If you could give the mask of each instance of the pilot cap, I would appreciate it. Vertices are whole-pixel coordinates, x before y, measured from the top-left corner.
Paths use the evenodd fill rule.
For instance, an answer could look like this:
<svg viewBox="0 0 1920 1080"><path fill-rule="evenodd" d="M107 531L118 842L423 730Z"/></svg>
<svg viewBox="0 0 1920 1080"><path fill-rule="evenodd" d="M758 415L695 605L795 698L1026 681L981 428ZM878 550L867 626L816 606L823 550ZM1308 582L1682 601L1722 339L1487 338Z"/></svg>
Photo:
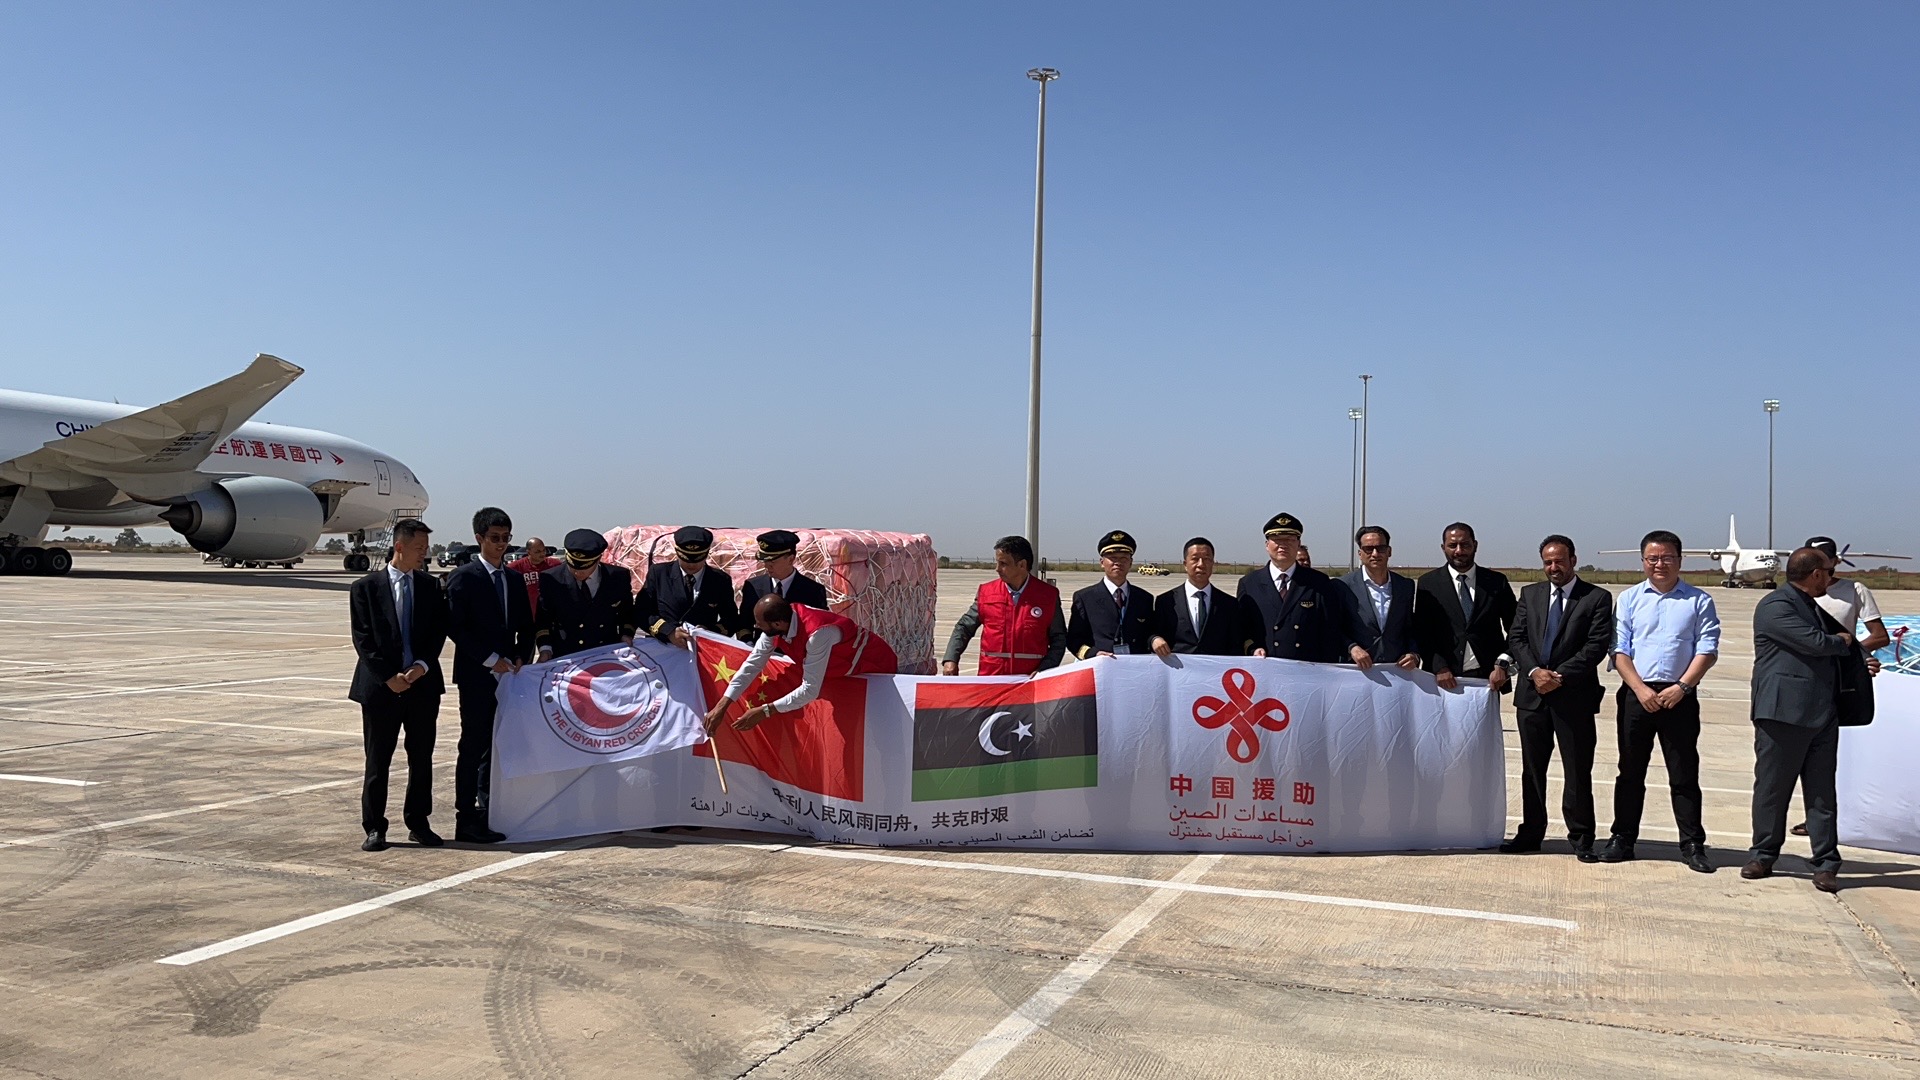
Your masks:
<svg viewBox="0 0 1920 1080"><path fill-rule="evenodd" d="M708 555L713 541L713 532L703 527L690 525L681 527L674 534L673 541L676 554L688 561L704 561Z"/></svg>
<svg viewBox="0 0 1920 1080"><path fill-rule="evenodd" d="M593 530L581 528L570 531L563 540L567 563L575 569L585 569L598 563L607 547L607 543L603 535Z"/></svg>
<svg viewBox="0 0 1920 1080"><path fill-rule="evenodd" d="M1137 551L1137 545L1133 537L1125 531L1117 530L1105 534L1100 540L1098 548L1099 554L1106 555L1114 552L1123 551L1130 555Z"/></svg>
<svg viewBox="0 0 1920 1080"><path fill-rule="evenodd" d="M1282 512L1271 517L1264 527L1263 534L1269 538L1288 534L1299 536L1303 534L1303 528L1300 521L1295 516Z"/></svg>
<svg viewBox="0 0 1920 1080"><path fill-rule="evenodd" d="M791 531L776 529L759 534L756 539L757 549L756 560L764 562L795 554L799 541L797 534Z"/></svg>

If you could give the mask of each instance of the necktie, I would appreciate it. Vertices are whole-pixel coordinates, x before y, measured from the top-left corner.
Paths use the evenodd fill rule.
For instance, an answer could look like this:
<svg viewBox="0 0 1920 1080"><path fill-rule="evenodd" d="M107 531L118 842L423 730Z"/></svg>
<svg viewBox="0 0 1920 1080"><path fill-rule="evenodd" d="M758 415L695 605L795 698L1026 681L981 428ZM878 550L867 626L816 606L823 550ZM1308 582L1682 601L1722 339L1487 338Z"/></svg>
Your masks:
<svg viewBox="0 0 1920 1080"><path fill-rule="evenodd" d="M1277 591L1280 604L1284 607L1288 599L1290 583L1290 574L1282 574L1277 581Z"/></svg>
<svg viewBox="0 0 1920 1080"><path fill-rule="evenodd" d="M1544 647L1540 655L1543 661L1549 659L1553 651L1563 614L1564 587L1556 587L1547 619Z"/></svg>
<svg viewBox="0 0 1920 1080"><path fill-rule="evenodd" d="M697 575L687 575L685 580L690 599L697 602L699 588L699 579Z"/></svg>
<svg viewBox="0 0 1920 1080"><path fill-rule="evenodd" d="M1463 613L1464 621L1470 623L1473 615L1473 598L1468 583L1468 578L1465 573L1457 574L1459 600Z"/></svg>
<svg viewBox="0 0 1920 1080"><path fill-rule="evenodd" d="M507 575L503 570L492 572L492 577L494 582L504 621L508 620L510 613L508 601L507 580Z"/></svg>
<svg viewBox="0 0 1920 1080"><path fill-rule="evenodd" d="M1202 589L1197 595L1198 618L1195 623L1195 629L1196 637L1203 635L1209 616L1208 593Z"/></svg>
<svg viewBox="0 0 1920 1080"><path fill-rule="evenodd" d="M1113 591L1113 595L1118 609L1123 616L1126 608L1127 596L1124 588Z"/></svg>
<svg viewBox="0 0 1920 1080"><path fill-rule="evenodd" d="M413 592L410 574L405 574L399 579L400 589L400 600L398 614L402 644L403 671L410 669L415 662L411 639L411 632L413 624Z"/></svg>
<svg viewBox="0 0 1920 1080"><path fill-rule="evenodd" d="M783 597L784 597L784 583L776 581L773 586L774 593Z"/></svg>

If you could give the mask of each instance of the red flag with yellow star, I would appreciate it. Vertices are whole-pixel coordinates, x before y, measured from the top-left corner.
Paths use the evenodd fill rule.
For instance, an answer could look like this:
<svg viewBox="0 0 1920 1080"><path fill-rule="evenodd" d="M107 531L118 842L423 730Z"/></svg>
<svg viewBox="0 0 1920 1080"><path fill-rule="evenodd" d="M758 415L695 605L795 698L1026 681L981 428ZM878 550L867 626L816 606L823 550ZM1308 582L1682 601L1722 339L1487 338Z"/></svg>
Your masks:
<svg viewBox="0 0 1920 1080"><path fill-rule="evenodd" d="M797 712L775 714L747 732L736 731L730 724L746 709L776 700L801 685L801 666L776 654L711 735L711 741L694 747L697 756L712 756L716 749L723 761L748 765L775 780L825 797L855 801L863 800L866 683L863 679L828 677L818 698ZM718 702L750 651L744 646L703 636L697 638L697 660L708 702Z"/></svg>

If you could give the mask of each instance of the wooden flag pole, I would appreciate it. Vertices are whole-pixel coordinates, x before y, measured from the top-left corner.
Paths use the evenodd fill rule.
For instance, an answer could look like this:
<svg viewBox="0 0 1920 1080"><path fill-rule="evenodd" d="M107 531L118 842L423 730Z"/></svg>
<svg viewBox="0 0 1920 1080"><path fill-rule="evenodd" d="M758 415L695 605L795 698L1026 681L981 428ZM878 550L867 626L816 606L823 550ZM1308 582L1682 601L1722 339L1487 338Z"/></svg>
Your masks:
<svg viewBox="0 0 1920 1080"><path fill-rule="evenodd" d="M725 726L724 716L721 721L709 733L710 748L721 790L723 794L728 794L728 788L717 746L717 734L719 729Z"/></svg>

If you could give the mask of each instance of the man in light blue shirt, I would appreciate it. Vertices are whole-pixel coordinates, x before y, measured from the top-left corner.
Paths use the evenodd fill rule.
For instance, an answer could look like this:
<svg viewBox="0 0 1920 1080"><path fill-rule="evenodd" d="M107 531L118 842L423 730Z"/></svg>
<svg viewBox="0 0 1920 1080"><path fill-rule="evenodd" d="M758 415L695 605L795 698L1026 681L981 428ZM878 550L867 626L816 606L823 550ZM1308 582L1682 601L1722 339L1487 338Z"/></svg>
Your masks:
<svg viewBox="0 0 1920 1080"><path fill-rule="evenodd" d="M1624 682L1617 695L1619 764L1612 835L1600 861L1612 863L1633 859L1644 804L1646 773L1656 737L1665 759L1682 860L1697 872L1712 873L1715 868L1706 855L1706 834L1701 819L1698 741L1701 720L1696 688L1717 659L1721 626L1711 597L1680 579L1681 541L1672 531L1656 530L1643 537L1641 552L1647 580L1626 590L1616 599L1614 663Z"/></svg>

